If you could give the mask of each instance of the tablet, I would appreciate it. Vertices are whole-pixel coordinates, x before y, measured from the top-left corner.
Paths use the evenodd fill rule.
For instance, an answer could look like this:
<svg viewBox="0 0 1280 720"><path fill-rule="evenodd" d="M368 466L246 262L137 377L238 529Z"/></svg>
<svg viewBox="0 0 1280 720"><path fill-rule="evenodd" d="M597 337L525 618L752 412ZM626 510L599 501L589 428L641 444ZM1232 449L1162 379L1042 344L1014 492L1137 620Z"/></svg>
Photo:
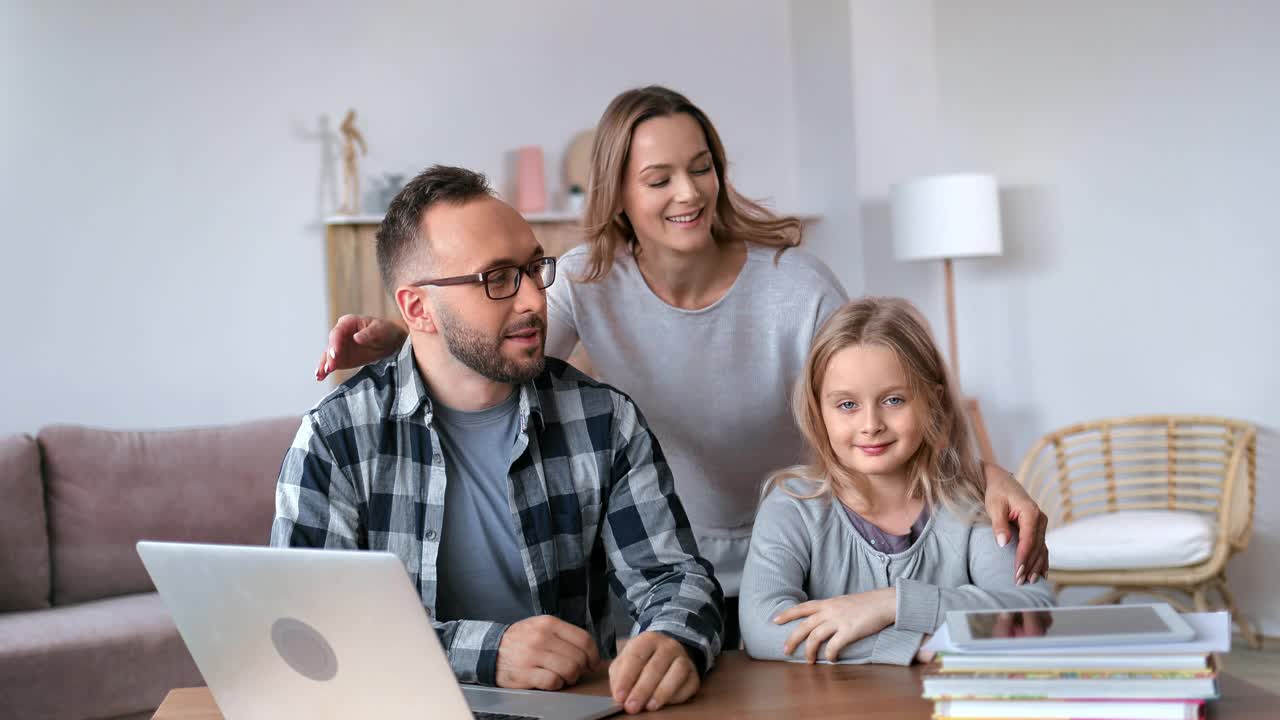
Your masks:
<svg viewBox="0 0 1280 720"><path fill-rule="evenodd" d="M1194 638L1195 632L1177 612L1166 603L1156 603L1002 610L952 611L947 612L947 624L952 644L962 650L977 650L1185 642Z"/></svg>

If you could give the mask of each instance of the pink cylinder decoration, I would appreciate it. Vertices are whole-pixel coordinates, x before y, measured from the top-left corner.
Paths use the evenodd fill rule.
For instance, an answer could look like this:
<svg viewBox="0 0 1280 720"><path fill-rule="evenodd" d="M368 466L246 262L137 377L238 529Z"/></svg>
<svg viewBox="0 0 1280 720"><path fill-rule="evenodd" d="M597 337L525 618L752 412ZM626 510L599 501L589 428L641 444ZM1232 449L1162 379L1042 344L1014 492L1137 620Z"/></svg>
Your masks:
<svg viewBox="0 0 1280 720"><path fill-rule="evenodd" d="M517 159L516 208L523 213L544 212L547 208L547 196L545 187L543 154L540 146L524 146L519 149Z"/></svg>

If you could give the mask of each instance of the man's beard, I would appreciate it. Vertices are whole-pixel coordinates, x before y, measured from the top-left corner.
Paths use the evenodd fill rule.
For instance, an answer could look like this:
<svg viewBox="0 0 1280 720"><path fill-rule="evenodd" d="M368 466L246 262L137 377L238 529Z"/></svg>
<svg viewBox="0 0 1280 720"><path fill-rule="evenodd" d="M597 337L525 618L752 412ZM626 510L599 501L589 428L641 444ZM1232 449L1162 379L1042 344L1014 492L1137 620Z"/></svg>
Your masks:
<svg viewBox="0 0 1280 720"><path fill-rule="evenodd" d="M450 354L473 371L494 382L517 385L531 381L544 371L545 324L540 316L535 315L503 330L503 334L495 338L487 336L465 324L449 309L437 304L436 318ZM504 355L502 346L505 334L536 328L540 333L538 350L521 360L513 360Z"/></svg>

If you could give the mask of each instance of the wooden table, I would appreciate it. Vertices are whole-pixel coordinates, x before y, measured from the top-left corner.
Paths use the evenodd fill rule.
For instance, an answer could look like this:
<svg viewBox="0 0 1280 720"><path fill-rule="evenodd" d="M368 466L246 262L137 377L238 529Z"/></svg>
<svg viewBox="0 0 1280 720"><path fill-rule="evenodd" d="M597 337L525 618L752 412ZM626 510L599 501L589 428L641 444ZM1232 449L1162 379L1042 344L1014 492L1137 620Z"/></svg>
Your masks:
<svg viewBox="0 0 1280 720"><path fill-rule="evenodd" d="M810 666L788 663L754 661L739 652L724 654L693 701L646 715L664 718L780 718L784 720L805 720L811 718L875 718L885 720L926 720L931 717L932 703L921 698L920 665L909 668L874 665L828 665ZM1220 720L1272 720L1280 716L1280 697L1230 675L1220 677L1223 699L1210 704L1209 718ZM188 688L172 690L154 716L154 720L223 720L207 688ZM602 673L569 692L608 695L607 677Z"/></svg>

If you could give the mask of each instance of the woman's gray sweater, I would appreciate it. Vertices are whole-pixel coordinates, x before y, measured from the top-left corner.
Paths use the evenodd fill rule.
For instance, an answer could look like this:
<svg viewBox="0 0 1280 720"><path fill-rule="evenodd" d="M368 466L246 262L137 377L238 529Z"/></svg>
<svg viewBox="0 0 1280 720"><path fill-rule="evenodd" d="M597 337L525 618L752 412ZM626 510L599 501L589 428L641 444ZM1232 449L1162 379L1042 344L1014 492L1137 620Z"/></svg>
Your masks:
<svg viewBox="0 0 1280 720"><path fill-rule="evenodd" d="M1018 586L1014 581L1016 541L999 548L989 524L973 524L942 507L935 508L921 536L906 551L888 556L864 541L832 495L809 500L796 499L776 487L770 490L759 509L743 576L740 597L740 625L747 652L757 659L804 661L804 652L798 649L793 657L783 655L783 644L800 620L777 626L771 619L787 608L811 599L824 599L890 587L897 589L896 622L878 633L853 642L840 653L839 663L910 664L924 637L942 625L949 610L1046 607L1053 603L1046 581ZM799 495L812 494L815 484L794 478L786 486Z"/></svg>

